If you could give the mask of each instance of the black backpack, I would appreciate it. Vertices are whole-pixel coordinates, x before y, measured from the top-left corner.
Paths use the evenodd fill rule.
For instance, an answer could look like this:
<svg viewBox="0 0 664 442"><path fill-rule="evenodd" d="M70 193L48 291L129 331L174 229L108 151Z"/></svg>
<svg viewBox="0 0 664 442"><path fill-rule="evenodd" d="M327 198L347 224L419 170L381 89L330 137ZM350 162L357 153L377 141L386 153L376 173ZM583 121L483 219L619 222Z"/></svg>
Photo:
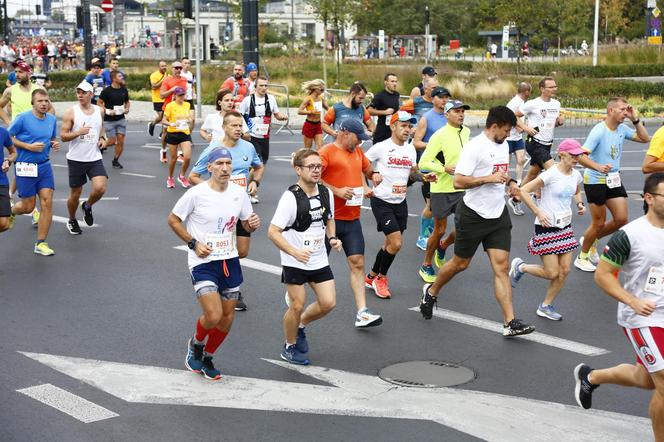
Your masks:
<svg viewBox="0 0 664 442"><path fill-rule="evenodd" d="M311 208L309 200L310 198L298 184L294 184L287 189L294 194L297 206L297 212L295 222L290 226L285 228L284 231L292 229L299 232L304 232L310 227L312 220L310 212ZM312 198L319 198L321 205L322 217L324 225L332 218L332 214L330 211L330 205L328 189L321 184L317 184L318 190L318 195Z"/></svg>

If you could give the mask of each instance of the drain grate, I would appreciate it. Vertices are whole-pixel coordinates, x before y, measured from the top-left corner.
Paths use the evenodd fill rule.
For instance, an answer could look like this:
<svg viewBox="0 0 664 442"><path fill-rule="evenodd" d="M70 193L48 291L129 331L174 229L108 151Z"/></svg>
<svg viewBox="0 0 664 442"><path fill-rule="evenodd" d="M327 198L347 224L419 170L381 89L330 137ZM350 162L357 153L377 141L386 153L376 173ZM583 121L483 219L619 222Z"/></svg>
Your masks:
<svg viewBox="0 0 664 442"><path fill-rule="evenodd" d="M382 379L393 384L407 387L424 388L448 387L463 384L471 381L476 378L475 372L471 369L452 363L440 361L410 361L391 365L380 370L378 376Z"/></svg>

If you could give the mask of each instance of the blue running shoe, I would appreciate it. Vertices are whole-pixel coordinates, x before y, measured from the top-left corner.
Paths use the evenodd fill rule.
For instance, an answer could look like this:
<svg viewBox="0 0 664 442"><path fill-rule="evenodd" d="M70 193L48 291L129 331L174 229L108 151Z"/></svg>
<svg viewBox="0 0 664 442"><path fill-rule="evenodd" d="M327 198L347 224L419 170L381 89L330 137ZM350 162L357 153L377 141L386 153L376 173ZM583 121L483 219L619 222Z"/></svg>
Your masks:
<svg viewBox="0 0 664 442"><path fill-rule="evenodd" d="M558 313L552 305L548 305L540 304L536 312L537 315L554 321L558 321L562 320L562 315Z"/></svg>
<svg viewBox="0 0 664 442"><path fill-rule="evenodd" d="M295 346L300 353L304 354L308 353L309 348L305 333L304 328L298 328L298 332Z"/></svg>
<svg viewBox="0 0 664 442"><path fill-rule="evenodd" d="M426 251L427 244L428 238L426 237L419 236L416 243L417 248L422 249L420 250Z"/></svg>
<svg viewBox="0 0 664 442"><path fill-rule="evenodd" d="M217 380L221 379L221 374L219 370L215 368L212 362L212 356L204 356L202 365L201 372L206 379L213 380Z"/></svg>
<svg viewBox="0 0 664 442"><path fill-rule="evenodd" d="M419 274L423 280L427 283L431 283L435 282L436 278L436 273L432 265L422 265L419 270Z"/></svg>
<svg viewBox="0 0 664 442"><path fill-rule="evenodd" d="M185 360L185 365L187 369L195 373L200 373L203 366L203 356L204 344L194 344L191 338L188 343L188 349L187 354Z"/></svg>
<svg viewBox="0 0 664 442"><path fill-rule="evenodd" d="M522 277L525 273L519 268L524 262L522 259L517 257L512 260L510 269L509 274L511 285L514 289Z"/></svg>
<svg viewBox="0 0 664 442"><path fill-rule="evenodd" d="M290 363L300 365L309 365L309 361L296 347L298 346L294 345L287 347L285 344L280 355L283 360Z"/></svg>

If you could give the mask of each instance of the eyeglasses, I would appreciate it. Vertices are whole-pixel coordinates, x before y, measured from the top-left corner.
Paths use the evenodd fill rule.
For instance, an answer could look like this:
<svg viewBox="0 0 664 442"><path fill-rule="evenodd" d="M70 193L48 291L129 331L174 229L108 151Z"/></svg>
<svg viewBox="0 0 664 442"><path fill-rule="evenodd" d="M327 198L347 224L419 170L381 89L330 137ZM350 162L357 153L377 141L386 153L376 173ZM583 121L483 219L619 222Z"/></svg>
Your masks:
<svg viewBox="0 0 664 442"><path fill-rule="evenodd" d="M322 170L322 164L313 164L311 165L306 165L300 166L298 167L306 168L310 171L318 171Z"/></svg>
<svg viewBox="0 0 664 442"><path fill-rule="evenodd" d="M664 194L653 192L646 192L649 194L655 196L659 196L664 197ZM644 197L644 194L641 194L641 197Z"/></svg>

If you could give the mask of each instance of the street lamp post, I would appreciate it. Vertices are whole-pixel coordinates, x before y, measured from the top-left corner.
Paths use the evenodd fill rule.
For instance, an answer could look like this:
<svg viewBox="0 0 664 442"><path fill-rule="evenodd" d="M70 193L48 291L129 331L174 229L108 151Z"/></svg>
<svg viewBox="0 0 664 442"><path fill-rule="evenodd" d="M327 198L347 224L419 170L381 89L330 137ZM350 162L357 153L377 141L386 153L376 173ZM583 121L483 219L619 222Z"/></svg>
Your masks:
<svg viewBox="0 0 664 442"><path fill-rule="evenodd" d="M598 48L598 38L599 16L599 0L595 0L594 28L593 47L593 66L597 66Z"/></svg>

